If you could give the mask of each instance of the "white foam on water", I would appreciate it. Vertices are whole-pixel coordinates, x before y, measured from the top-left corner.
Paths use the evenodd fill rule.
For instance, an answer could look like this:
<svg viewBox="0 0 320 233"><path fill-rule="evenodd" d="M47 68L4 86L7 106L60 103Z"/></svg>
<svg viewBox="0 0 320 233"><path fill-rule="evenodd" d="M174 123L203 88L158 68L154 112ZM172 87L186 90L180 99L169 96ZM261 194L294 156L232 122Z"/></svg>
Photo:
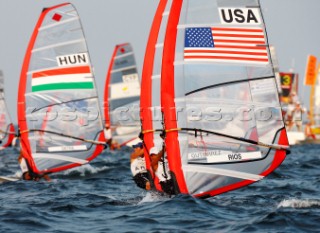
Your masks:
<svg viewBox="0 0 320 233"><path fill-rule="evenodd" d="M320 200L313 200L305 199L307 200L293 199L288 199L280 202L277 207L280 208L305 208L316 207L320 207Z"/></svg>
<svg viewBox="0 0 320 233"><path fill-rule="evenodd" d="M138 204L146 203L151 202L162 201L171 199L169 197L158 192L150 191L148 191L141 201Z"/></svg>
<svg viewBox="0 0 320 233"><path fill-rule="evenodd" d="M22 178L22 171L21 170L17 170L14 174L13 176L17 178Z"/></svg>
<svg viewBox="0 0 320 233"><path fill-rule="evenodd" d="M86 176L87 174L91 174L90 175L99 173L99 172L107 170L108 168L107 166L99 167L95 167L89 164L88 164L81 166L66 170L63 174L66 175L75 174L79 173L80 176Z"/></svg>

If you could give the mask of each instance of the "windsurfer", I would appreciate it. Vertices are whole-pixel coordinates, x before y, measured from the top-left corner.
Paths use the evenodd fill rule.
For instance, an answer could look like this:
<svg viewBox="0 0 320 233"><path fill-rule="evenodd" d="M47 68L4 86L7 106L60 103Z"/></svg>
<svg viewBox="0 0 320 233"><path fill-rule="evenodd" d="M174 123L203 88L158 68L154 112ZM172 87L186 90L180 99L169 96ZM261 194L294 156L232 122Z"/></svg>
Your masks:
<svg viewBox="0 0 320 233"><path fill-rule="evenodd" d="M293 111L292 117L292 121L294 122L296 126L298 131L301 132L302 130L302 114L306 112L307 111L303 108L301 106L300 102L296 102L295 105L295 107ZM292 124L290 128L293 126Z"/></svg>
<svg viewBox="0 0 320 233"><path fill-rule="evenodd" d="M314 133L313 134L312 129L311 125L312 126L311 122L308 122L305 126L305 134L306 138L310 138L314 140L316 139L316 137Z"/></svg>
<svg viewBox="0 0 320 233"><path fill-rule="evenodd" d="M106 126L105 133L106 143L109 147L110 150L120 149L121 146L120 145L117 141L112 138L111 129L107 127Z"/></svg>
<svg viewBox="0 0 320 233"><path fill-rule="evenodd" d="M111 138L112 139L107 140L107 145L109 146L110 150L119 150L120 148L120 147L119 143Z"/></svg>
<svg viewBox="0 0 320 233"><path fill-rule="evenodd" d="M42 178L46 180L47 181L51 181L50 177L46 174L45 174L41 176L37 175L30 171L29 167L26 160L25 159L22 155L22 151L21 149L20 155L18 159L19 164L22 171L22 179L25 180L29 180L38 181Z"/></svg>
<svg viewBox="0 0 320 233"><path fill-rule="evenodd" d="M151 165L153 170L158 178L160 182L161 187L164 192L170 195L174 195L175 194L173 182L169 171L168 162L166 156L164 155L165 149L163 148L160 152L157 147L152 147L149 153L151 157Z"/></svg>
<svg viewBox="0 0 320 233"><path fill-rule="evenodd" d="M139 187L143 189L150 190L151 188L151 183L148 177L148 173L146 169L146 165L144 153L143 145L142 141L137 144L132 146L134 150L134 151L131 155L130 161L131 163L131 171L133 175L133 179L138 187Z"/></svg>

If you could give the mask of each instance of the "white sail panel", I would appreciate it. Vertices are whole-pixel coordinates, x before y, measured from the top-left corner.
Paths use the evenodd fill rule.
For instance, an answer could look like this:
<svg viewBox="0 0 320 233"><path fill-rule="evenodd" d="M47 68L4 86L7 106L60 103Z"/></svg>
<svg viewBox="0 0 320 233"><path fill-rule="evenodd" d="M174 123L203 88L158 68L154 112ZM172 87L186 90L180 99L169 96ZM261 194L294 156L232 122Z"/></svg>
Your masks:
<svg viewBox="0 0 320 233"><path fill-rule="evenodd" d="M111 99L120 99L132 97L140 96L140 84L137 82L127 82L123 83L119 83L113 84L111 86L111 93L110 95Z"/></svg>

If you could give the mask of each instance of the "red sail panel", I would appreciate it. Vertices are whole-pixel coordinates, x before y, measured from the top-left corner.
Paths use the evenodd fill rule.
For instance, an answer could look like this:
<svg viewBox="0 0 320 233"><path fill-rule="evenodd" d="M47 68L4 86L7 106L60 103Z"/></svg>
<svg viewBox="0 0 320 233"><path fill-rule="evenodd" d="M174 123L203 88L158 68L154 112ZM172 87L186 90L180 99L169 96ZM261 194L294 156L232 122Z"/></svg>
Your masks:
<svg viewBox="0 0 320 233"><path fill-rule="evenodd" d="M171 8L167 27L163 53L163 57L161 85L161 104L164 116L165 124L165 129L169 130L177 128L177 121L175 103L174 101L175 97L175 90L174 79L175 75L174 68L175 51L176 47L177 31L177 27L183 2L182 0L173 1ZM187 194L188 192L183 173L181 166L182 166L181 161L178 157L180 154L180 148L178 138L178 131L172 131L167 133L165 141L170 171L174 173L177 182L181 193Z"/></svg>
<svg viewBox="0 0 320 233"><path fill-rule="evenodd" d="M151 131L151 132L144 134L146 165L147 169L152 176L155 180L154 183L157 190L162 190L151 166L149 151L154 145L154 133L152 132L153 128L153 118L151 109L153 105L152 100L152 95L160 95L160 93L152 93L152 78L155 61L156 45L158 40L160 28L162 23L163 15L167 5L168 0L160 0L154 17L149 36L146 49L143 67L141 85L141 95L140 102L141 114L140 114L142 126L142 131Z"/></svg>

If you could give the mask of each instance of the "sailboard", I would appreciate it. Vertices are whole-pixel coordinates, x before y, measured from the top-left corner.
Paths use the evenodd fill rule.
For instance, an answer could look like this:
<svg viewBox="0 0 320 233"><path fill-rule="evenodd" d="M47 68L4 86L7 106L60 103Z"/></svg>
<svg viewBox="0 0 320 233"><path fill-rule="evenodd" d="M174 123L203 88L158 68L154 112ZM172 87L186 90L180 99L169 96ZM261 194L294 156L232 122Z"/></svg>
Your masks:
<svg viewBox="0 0 320 233"><path fill-rule="evenodd" d="M1 150L11 145L16 133L9 113L6 102L5 98L4 87L4 76L2 71L0 69L0 150Z"/></svg>
<svg viewBox="0 0 320 233"><path fill-rule="evenodd" d="M160 99L161 71L163 46L170 7L172 2L171 0L160 0L152 23L147 44L144 60L141 83L141 93L140 104L141 112L140 116L141 120L141 127L143 134L144 152L146 159L146 167L150 177L153 181L154 186L157 190L162 191L159 181L151 167L150 149L154 147L161 148L163 143L159 135L159 131L155 129L162 129L162 119Z"/></svg>
<svg viewBox="0 0 320 233"><path fill-rule="evenodd" d="M105 143L103 128L103 123L94 76L91 65L88 51L84 34L78 13L72 4L66 3L43 9L30 40L24 60L21 72L18 95L18 123L20 131L20 145L22 155L27 162L28 168L35 174L40 175L62 171L68 169L88 163L96 157L103 151Z"/></svg>
<svg viewBox="0 0 320 233"><path fill-rule="evenodd" d="M0 176L0 183L13 182L18 181L21 179L14 177L4 176Z"/></svg>
<svg viewBox="0 0 320 233"><path fill-rule="evenodd" d="M265 177L278 167L286 157L288 146L288 141L282 117L274 71L272 66L266 31L258 0L241 0L237 1L219 0L204 0L200 3L196 0L177 0L168 2L168 15L160 60L160 97L163 125L161 129L153 128L147 115L142 119L150 124L142 129L148 148L154 143L153 139L147 139L149 133L161 130L165 137L164 141L169 165L169 172L174 181L175 192L190 195L201 198L209 197L249 185ZM148 76L153 80L155 71L149 66ZM154 103L147 103L141 107L154 107ZM152 88L152 97L157 96ZM153 113L150 108L149 114ZM158 59L154 58L153 63Z"/></svg>
<svg viewBox="0 0 320 233"><path fill-rule="evenodd" d="M140 131L139 112L140 86L140 81L134 55L134 52L130 43L123 43L115 46L114 50L108 70L105 84L104 101L105 105L104 107L106 136L107 140L111 138L113 142L118 144L120 146L131 146L141 141L138 136Z"/></svg>

